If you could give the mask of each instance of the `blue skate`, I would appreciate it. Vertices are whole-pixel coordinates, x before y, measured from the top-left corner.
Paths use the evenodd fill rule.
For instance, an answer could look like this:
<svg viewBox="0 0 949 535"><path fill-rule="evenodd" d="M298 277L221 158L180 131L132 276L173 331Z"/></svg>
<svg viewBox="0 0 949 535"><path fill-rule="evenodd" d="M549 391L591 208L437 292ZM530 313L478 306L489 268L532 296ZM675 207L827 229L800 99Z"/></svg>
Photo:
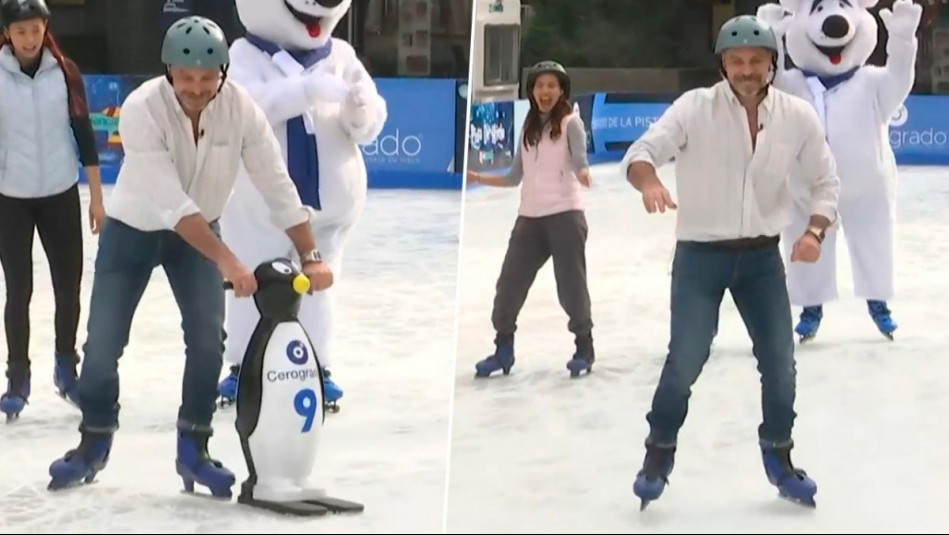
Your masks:
<svg viewBox="0 0 949 535"><path fill-rule="evenodd" d="M795 328L795 332L800 336L800 342L803 343L808 341L815 337L820 326L822 318L822 305L805 307L800 316L800 320Z"/></svg>
<svg viewBox="0 0 949 535"><path fill-rule="evenodd" d="M761 444L762 458L768 481L777 488L781 497L793 502L811 507L817 507L814 499L817 489L815 481L806 475L805 471L793 466L790 459L791 445L778 447Z"/></svg>
<svg viewBox="0 0 949 535"><path fill-rule="evenodd" d="M82 436L78 447L69 451L61 458L53 462L48 469L51 480L48 486L48 490L53 491L75 486L84 483L88 484L93 482L98 472L105 468L108 462L114 435L110 432L93 432L81 430Z"/></svg>
<svg viewBox="0 0 949 535"><path fill-rule="evenodd" d="M238 383L240 371L240 366L235 365L230 367L230 372L218 385L218 393L220 397L219 406L225 407L235 403L237 396ZM331 379L329 371L324 368L323 372L324 402L328 411L335 413L339 411L337 402L343 395L342 389Z"/></svg>
<svg viewBox="0 0 949 535"><path fill-rule="evenodd" d="M337 402L343 395L342 389L332 380L330 371L327 369L322 369L323 377L324 403L326 410L332 413L340 412Z"/></svg>
<svg viewBox="0 0 949 535"><path fill-rule="evenodd" d="M575 378L584 372L590 373L592 370L592 366L595 360L595 354L593 346L592 336L578 337L576 341L576 351L571 359L566 366L570 373L571 378Z"/></svg>
<svg viewBox="0 0 949 535"><path fill-rule="evenodd" d="M30 372L27 370L25 374L16 374L21 377L14 377L12 373L8 373L7 389L5 393L0 396L0 412L6 413L6 419L8 423L18 418L28 401L31 389L31 381Z"/></svg>
<svg viewBox="0 0 949 535"><path fill-rule="evenodd" d="M212 436L210 432L188 431L178 430L176 470L182 479L185 491L193 494L195 483L209 488L213 497L230 499L232 495L231 487L235 484L236 476L220 462L210 457L207 448L208 439Z"/></svg>
<svg viewBox="0 0 949 535"><path fill-rule="evenodd" d="M218 393L220 397L219 404L222 408L232 404L236 401L237 393L238 381L240 370L240 366L235 365L230 367L230 374L221 381L218 385Z"/></svg>
<svg viewBox="0 0 949 535"><path fill-rule="evenodd" d="M644 510L651 502L660 498L665 488L669 483L668 479L674 469L676 447L662 447L646 443L646 453L642 469L638 472L633 487L634 494L641 499L640 510Z"/></svg>
<svg viewBox="0 0 949 535"><path fill-rule="evenodd" d="M897 325L893 320L891 316L891 311L889 310L885 301L869 300L867 302L869 312L879 331L891 341L894 339L893 332L897 329Z"/></svg>
<svg viewBox="0 0 949 535"><path fill-rule="evenodd" d="M495 340L496 350L494 354L476 363L476 378L485 378L500 370L504 375L508 375L515 362L513 342L513 336L504 336L498 335Z"/></svg>
<svg viewBox="0 0 949 535"><path fill-rule="evenodd" d="M68 402L77 407L79 406L78 385L78 377L77 366L79 362L79 357L75 354L66 355L56 354L55 360L56 360L54 372L54 383L60 396Z"/></svg>

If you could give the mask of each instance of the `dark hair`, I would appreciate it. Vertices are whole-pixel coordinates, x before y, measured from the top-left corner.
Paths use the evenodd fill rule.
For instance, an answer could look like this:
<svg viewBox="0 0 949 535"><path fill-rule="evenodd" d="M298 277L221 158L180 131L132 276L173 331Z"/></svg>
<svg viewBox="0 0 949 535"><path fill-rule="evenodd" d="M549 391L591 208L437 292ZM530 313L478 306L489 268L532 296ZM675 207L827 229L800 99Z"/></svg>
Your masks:
<svg viewBox="0 0 949 535"><path fill-rule="evenodd" d="M545 128L545 124L542 120L541 115L534 97L532 93L528 95L530 104L530 108L526 117L523 130L523 143L526 149L538 144ZM561 135L562 122L564 118L571 114L573 109L572 105L564 93L553 107L550 113L550 138L554 140L558 139Z"/></svg>
<svg viewBox="0 0 949 535"><path fill-rule="evenodd" d="M56 60L64 75L67 89L70 117L77 118L88 116L89 111L85 95L84 82L80 71L76 64L65 56L57 42L47 26L43 42L45 46ZM13 47L11 40L6 36L3 41L3 45Z"/></svg>

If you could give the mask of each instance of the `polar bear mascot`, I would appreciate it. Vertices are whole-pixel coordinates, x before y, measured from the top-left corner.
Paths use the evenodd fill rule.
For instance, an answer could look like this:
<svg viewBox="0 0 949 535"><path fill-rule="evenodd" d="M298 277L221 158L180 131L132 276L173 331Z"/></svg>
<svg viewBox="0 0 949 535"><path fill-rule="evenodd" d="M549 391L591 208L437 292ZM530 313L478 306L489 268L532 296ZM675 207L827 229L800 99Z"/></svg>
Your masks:
<svg viewBox="0 0 949 535"><path fill-rule="evenodd" d="M311 224L321 260L327 262L339 282L344 244L363 210L367 189L367 169L359 146L369 144L380 134L387 118L387 105L349 43L332 37L333 30L350 8L351 0L235 0L239 16L248 33L231 45L231 64L227 75L245 88L265 112L282 147L284 158L303 203L312 209ZM251 270L266 259L277 257L298 258L287 235L270 220L263 198L242 171L221 222L223 240ZM334 288L304 296L299 317L313 344L325 373L325 400L332 411L343 392L330 378ZM234 401L240 364L259 317L254 301L227 296L225 360L231 364L231 373L218 385L223 404Z"/></svg>
<svg viewBox="0 0 949 535"><path fill-rule="evenodd" d="M888 33L886 66L865 65L877 45L878 25L869 11L879 0L780 0L780 4L765 4L758 9L757 16L773 27L780 46L775 87L810 101L823 123L841 181L839 216L852 260L854 293L867 300L869 313L880 332L892 340L896 326L887 303L894 293L894 236L896 217L897 168L888 133L890 118L898 112L914 85L917 42L916 35L923 9L909 0L895 0L892 10L884 9L878 13ZM814 264L787 262L789 292L792 304L804 307L795 330L802 342L815 337L823 316L823 304L838 298L835 261L836 231L826 235L820 260ZM797 190L788 236L798 236L808 228L807 194L792 175L792 188ZM797 68L784 69L785 52ZM785 254L790 258L792 240L785 239Z"/></svg>

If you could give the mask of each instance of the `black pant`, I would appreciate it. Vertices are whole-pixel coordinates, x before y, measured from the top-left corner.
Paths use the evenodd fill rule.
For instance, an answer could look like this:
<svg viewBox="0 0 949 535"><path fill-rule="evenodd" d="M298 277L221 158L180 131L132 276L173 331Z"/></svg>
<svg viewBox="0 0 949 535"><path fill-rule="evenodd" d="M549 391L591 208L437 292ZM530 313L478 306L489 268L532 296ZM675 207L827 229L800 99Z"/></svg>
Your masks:
<svg viewBox="0 0 949 535"><path fill-rule="evenodd" d="M12 376L29 370L30 306L33 289L33 264L32 259L34 232L38 232L48 260L55 299L55 350L58 355L75 355L78 324L80 312L80 291L83 263L83 250L82 221L78 184L63 193L43 198L13 198L0 195L0 259L5 277L6 301L4 318L8 352L8 374Z"/></svg>
<svg viewBox="0 0 949 535"><path fill-rule="evenodd" d="M568 329L578 338L587 337L591 332L593 325L591 317L591 302L588 290L585 251L588 229L585 214L581 211L570 211L537 218L518 217L511 234L508 248L497 284L492 319L495 330L501 336L513 335L516 329L516 321L538 272L552 256L559 300L569 318Z"/></svg>

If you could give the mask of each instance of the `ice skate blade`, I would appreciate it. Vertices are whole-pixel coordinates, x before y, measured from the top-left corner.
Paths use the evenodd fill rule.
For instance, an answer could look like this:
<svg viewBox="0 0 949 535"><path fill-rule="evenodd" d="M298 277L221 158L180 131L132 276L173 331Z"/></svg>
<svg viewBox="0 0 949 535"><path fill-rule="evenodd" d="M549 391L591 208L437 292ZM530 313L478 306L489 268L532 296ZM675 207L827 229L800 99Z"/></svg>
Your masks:
<svg viewBox="0 0 949 535"><path fill-rule="evenodd" d="M816 509L816 502L814 498L805 499L801 499L795 498L785 494L779 493L779 498L794 504L799 505L811 509Z"/></svg>
<svg viewBox="0 0 949 535"><path fill-rule="evenodd" d="M78 480L72 481L51 480L46 489L51 492L59 492L78 489L83 487L97 484L99 480L95 480L97 473L92 475L84 477Z"/></svg>
<svg viewBox="0 0 949 535"><path fill-rule="evenodd" d="M364 505L360 503L333 497L324 496L319 498L305 500L305 503L322 507L327 509L332 513L340 514L341 513L362 513L364 510Z"/></svg>

